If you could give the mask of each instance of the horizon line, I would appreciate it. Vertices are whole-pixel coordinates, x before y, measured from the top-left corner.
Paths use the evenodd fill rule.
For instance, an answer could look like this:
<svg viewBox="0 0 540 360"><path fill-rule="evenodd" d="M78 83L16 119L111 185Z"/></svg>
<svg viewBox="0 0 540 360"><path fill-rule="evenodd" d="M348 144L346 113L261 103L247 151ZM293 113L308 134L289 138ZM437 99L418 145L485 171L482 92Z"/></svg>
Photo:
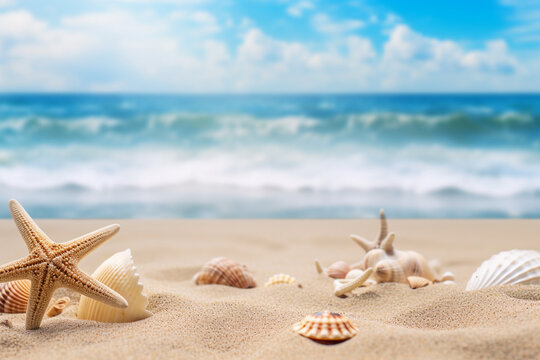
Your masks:
<svg viewBox="0 0 540 360"><path fill-rule="evenodd" d="M483 91L446 92L442 91L426 92L351 92L343 91L345 92L141 92L137 91L115 92L69 91L0 91L0 96L42 95L43 96L67 95L118 96L214 96L359 96L416 96L420 95L425 96L454 95L477 95L475 96L489 95L493 96L500 95L526 95L531 96L540 95L540 90L536 91Z"/></svg>

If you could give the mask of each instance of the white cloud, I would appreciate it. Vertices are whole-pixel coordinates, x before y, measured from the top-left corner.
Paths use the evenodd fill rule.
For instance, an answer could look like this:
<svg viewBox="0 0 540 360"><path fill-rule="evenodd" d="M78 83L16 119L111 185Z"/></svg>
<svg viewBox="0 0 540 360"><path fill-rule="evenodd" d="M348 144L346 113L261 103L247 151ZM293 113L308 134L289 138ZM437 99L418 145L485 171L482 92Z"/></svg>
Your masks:
<svg viewBox="0 0 540 360"><path fill-rule="evenodd" d="M221 29L216 18L208 12L204 11L175 11L170 15L172 19L181 22L185 25L192 27L194 26L199 34L211 34L219 32Z"/></svg>
<svg viewBox="0 0 540 360"><path fill-rule="evenodd" d="M404 25L397 25L392 28L379 54L369 39L351 34L360 24L337 25L326 17L326 35L315 43L288 41L270 36L256 27L250 19L231 27L229 31L241 31L238 45L233 47L220 39L218 16L209 12L199 11L182 11L161 19L152 13L133 13L125 10L114 9L63 18L53 24L37 18L27 11L0 11L0 91L110 91L187 92L271 92L426 91L539 90L539 64L533 59L525 63L518 61L503 40L492 40L482 48L468 49L456 42L425 36Z"/></svg>
<svg viewBox="0 0 540 360"><path fill-rule="evenodd" d="M394 65L398 63L409 65L423 64L422 70L459 69L471 69L499 73L510 73L517 70L517 62L509 53L505 41L497 40L486 42L486 49L467 52L456 42L427 37L413 31L407 25L398 25L391 31L390 38L384 47L384 61Z"/></svg>
<svg viewBox="0 0 540 360"><path fill-rule="evenodd" d="M313 17L312 22L314 27L318 32L327 34L338 35L344 33L353 31L361 28L365 26L365 22L358 20L350 20L332 21L329 16L323 13L318 13Z"/></svg>
<svg viewBox="0 0 540 360"><path fill-rule="evenodd" d="M393 13L388 13L385 18L383 22L386 25L394 25L402 20L401 19L398 15L397 15Z"/></svg>
<svg viewBox="0 0 540 360"><path fill-rule="evenodd" d="M303 13L307 10L311 10L315 8L312 2L310 1L304 0L291 5L287 8L287 13L291 16L295 17L299 17L303 15Z"/></svg>
<svg viewBox="0 0 540 360"><path fill-rule="evenodd" d="M5 7L7 7L12 6L16 4L16 1L14 0L0 0L0 8Z"/></svg>
<svg viewBox="0 0 540 360"><path fill-rule="evenodd" d="M507 34L515 40L519 42L531 42L536 43L540 42L540 0L501 0L500 4L509 7L511 11L506 12L509 14L509 22L513 24L507 31Z"/></svg>

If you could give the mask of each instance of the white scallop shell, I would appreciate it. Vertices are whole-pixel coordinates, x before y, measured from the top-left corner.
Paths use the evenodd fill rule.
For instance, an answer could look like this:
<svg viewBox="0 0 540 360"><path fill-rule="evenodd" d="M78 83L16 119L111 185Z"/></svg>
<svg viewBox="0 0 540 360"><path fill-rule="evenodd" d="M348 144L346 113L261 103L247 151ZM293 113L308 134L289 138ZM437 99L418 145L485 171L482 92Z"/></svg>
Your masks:
<svg viewBox="0 0 540 360"><path fill-rule="evenodd" d="M92 277L106 285L124 297L128 301L129 307L122 309L110 306L89 298L85 296L81 296L80 302L77 314L78 319L92 320L113 323L130 322L145 319L153 314L145 309L148 304L148 300L146 296L142 294L143 286L139 281L139 275L136 271L130 249L127 249L112 256L100 265L92 275Z"/></svg>
<svg viewBox="0 0 540 360"><path fill-rule="evenodd" d="M533 250L512 250L499 253L484 261L481 265L473 274L467 285L466 290L476 290L500 285L523 284L540 284L540 252Z"/></svg>

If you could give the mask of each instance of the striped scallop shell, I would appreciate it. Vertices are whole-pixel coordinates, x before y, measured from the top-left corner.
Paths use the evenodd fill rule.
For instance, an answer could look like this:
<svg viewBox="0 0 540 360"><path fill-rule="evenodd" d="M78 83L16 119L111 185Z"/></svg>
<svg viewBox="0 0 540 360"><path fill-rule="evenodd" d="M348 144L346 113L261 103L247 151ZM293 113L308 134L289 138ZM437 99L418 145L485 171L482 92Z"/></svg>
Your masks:
<svg viewBox="0 0 540 360"><path fill-rule="evenodd" d="M297 280L293 277L287 274L276 274L269 278L265 285L265 287L267 287L278 284L295 284ZM298 284L300 288L301 286L302 285Z"/></svg>
<svg viewBox="0 0 540 360"><path fill-rule="evenodd" d="M240 288L252 288L256 287L256 283L252 275L246 270L246 266L224 257L218 257L211 260L204 265L201 271L196 274L193 279L196 285L217 284Z"/></svg>
<svg viewBox="0 0 540 360"><path fill-rule="evenodd" d="M100 265L92 275L92 277L109 287L124 297L128 303L128 307L122 309L110 306L82 295L81 297L77 314L77 319L91 320L112 323L118 323L131 322L144 319L153 315L146 308L148 301L147 297L142 293L143 289L143 285L139 282L139 275L136 271L130 249L127 249L112 256Z"/></svg>
<svg viewBox="0 0 540 360"><path fill-rule="evenodd" d="M28 280L18 280L14 281L0 284L0 313L25 313L27 309L27 305L29 297L30 291L31 282Z"/></svg>
<svg viewBox="0 0 540 360"><path fill-rule="evenodd" d="M318 312L307 316L300 322L294 325L293 330L299 334L314 340L323 341L343 341L352 338L359 330L352 324L350 320L341 314L325 311L323 312Z"/></svg>
<svg viewBox="0 0 540 360"><path fill-rule="evenodd" d="M501 252L484 261L478 269L472 275L467 285L466 290L475 290L502 285L525 284L540 284L540 252L533 250L512 250Z"/></svg>

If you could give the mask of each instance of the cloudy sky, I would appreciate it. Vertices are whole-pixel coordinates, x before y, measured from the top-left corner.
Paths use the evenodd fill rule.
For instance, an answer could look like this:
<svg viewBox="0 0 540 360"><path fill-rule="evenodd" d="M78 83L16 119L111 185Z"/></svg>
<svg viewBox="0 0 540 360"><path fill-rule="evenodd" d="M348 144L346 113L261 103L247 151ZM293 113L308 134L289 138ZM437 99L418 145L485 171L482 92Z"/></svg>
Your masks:
<svg viewBox="0 0 540 360"><path fill-rule="evenodd" d="M71 1L65 0L0 0L0 92L170 92L193 93L220 92L463 92L521 92L540 91L540 0L456 0L452 1L354 0L103 0Z"/></svg>

